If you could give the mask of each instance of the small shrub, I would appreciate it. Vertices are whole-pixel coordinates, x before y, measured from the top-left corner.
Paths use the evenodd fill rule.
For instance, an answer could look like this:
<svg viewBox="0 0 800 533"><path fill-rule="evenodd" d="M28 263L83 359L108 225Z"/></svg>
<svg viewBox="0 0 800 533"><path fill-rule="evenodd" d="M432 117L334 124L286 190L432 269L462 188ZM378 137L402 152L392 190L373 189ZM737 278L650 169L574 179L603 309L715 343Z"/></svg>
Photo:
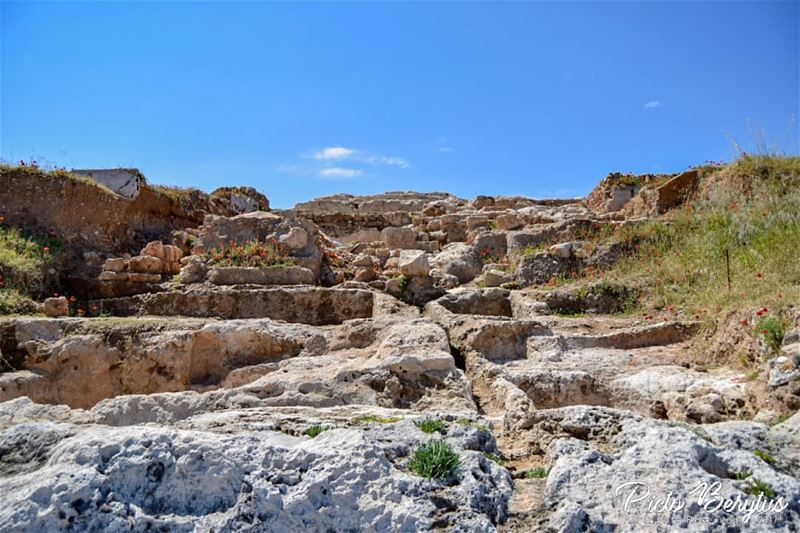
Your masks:
<svg viewBox="0 0 800 533"><path fill-rule="evenodd" d="M496 454L488 452L483 452L484 457L500 466L504 466L506 462L499 454Z"/></svg>
<svg viewBox="0 0 800 533"><path fill-rule="evenodd" d="M422 477L443 480L451 479L455 476L460 465L460 458L458 453L445 440L431 440L417 447L413 453L409 466L409 470Z"/></svg>
<svg viewBox="0 0 800 533"><path fill-rule="evenodd" d="M549 473L549 469L542 467L535 467L524 472L523 477L526 479L542 479L547 477Z"/></svg>
<svg viewBox="0 0 800 533"><path fill-rule="evenodd" d="M410 277L403 275L402 275L395 278L398 283L398 285L401 290L406 290L410 282Z"/></svg>
<svg viewBox="0 0 800 533"><path fill-rule="evenodd" d="M444 433L445 429L445 425L443 421L438 419L430 418L415 421L415 425L422 431L426 433Z"/></svg>
<svg viewBox="0 0 800 533"><path fill-rule="evenodd" d="M765 462L771 465L775 464L775 460L772 455L765 451L760 449L755 449L754 454Z"/></svg>
<svg viewBox="0 0 800 533"><path fill-rule="evenodd" d="M49 273L56 270L63 250L63 244L55 237L43 237L25 233L15 228L8 228L0 226L0 288L14 288L19 290L24 294L35 296L43 296L54 289L57 284L57 277Z"/></svg>
<svg viewBox="0 0 800 533"><path fill-rule="evenodd" d="M779 352L784 338L789 328L789 322L775 315L769 315L761 318L755 323L754 328L757 334L767 345L771 349L774 354Z"/></svg>
<svg viewBox="0 0 800 533"><path fill-rule="evenodd" d="M4 289L0 288L0 315L15 314L15 313L24 314L33 313L37 311L37 307L36 303L25 296L21 295L17 289Z"/></svg>
<svg viewBox="0 0 800 533"><path fill-rule="evenodd" d="M491 432L490 428L484 424L480 424L469 419L469 418L464 417L456 420L456 422L458 425L471 427L475 429L480 432L489 433Z"/></svg>
<svg viewBox="0 0 800 533"><path fill-rule="evenodd" d="M316 438L320 434L325 431L326 431L332 428L319 425L313 425L304 431L304 434L312 438Z"/></svg>
<svg viewBox="0 0 800 533"><path fill-rule="evenodd" d="M775 497L776 494L774 488L769 484L765 482L758 479L753 478L752 485L747 486L743 490L747 493L755 496L762 495L765 497L770 499Z"/></svg>
<svg viewBox="0 0 800 533"><path fill-rule="evenodd" d="M526 246L520 250L519 255L523 257L531 257L539 253L546 251L546 247L542 246Z"/></svg>
<svg viewBox="0 0 800 533"><path fill-rule="evenodd" d="M363 415L353 419L352 422L355 424L360 424L375 423L388 424L395 423L403 419L402 417L392 416L388 417L384 417L373 415Z"/></svg>
<svg viewBox="0 0 800 533"><path fill-rule="evenodd" d="M266 242L257 240L252 240L242 244L237 244L232 241L225 246L216 247L209 251L206 255L212 265L222 267L264 267L277 266L284 267L294 265L296 262L283 244L279 243L276 238Z"/></svg>

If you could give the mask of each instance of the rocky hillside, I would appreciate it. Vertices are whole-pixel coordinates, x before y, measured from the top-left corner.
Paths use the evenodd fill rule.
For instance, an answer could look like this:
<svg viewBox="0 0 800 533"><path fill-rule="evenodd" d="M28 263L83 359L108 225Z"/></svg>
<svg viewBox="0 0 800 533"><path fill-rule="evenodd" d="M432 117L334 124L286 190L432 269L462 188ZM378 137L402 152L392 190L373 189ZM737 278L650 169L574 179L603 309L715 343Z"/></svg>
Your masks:
<svg viewBox="0 0 800 533"><path fill-rule="evenodd" d="M729 164L710 164L673 175L608 175L583 201L481 196L469 201L446 193L395 192L365 197L338 194L270 212L267 199L252 189L228 188L208 194L142 184L126 197L83 174L18 167L0 168L0 518L2 531L559 531L798 531L800 523L800 158L746 155Z"/></svg>

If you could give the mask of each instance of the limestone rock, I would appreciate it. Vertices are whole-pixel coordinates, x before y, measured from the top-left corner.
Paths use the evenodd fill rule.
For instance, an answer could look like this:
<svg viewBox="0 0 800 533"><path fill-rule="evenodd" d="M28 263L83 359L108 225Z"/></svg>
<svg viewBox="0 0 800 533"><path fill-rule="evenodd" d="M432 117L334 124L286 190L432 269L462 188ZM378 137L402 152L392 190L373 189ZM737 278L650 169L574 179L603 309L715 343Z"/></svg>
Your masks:
<svg viewBox="0 0 800 533"><path fill-rule="evenodd" d="M255 284L260 285L310 285L314 283L314 275L310 269L297 266L274 266L261 268L249 267L219 267L211 268L208 272L208 279L212 284L221 285Z"/></svg>
<svg viewBox="0 0 800 533"><path fill-rule="evenodd" d="M139 273L156 274L160 274L162 271L162 261L157 257L146 255L131 257L129 264L130 271Z"/></svg>
<svg viewBox="0 0 800 533"><path fill-rule="evenodd" d="M483 272L484 284L488 287L498 287L506 283L512 282L514 278L511 274L495 269L488 269Z"/></svg>
<svg viewBox="0 0 800 533"><path fill-rule="evenodd" d="M431 262L436 269L443 274L455 276L461 284L466 283L470 281L480 274L482 267L482 263L480 258L473 248L463 243L454 243L447 246L438 254L434 256Z"/></svg>
<svg viewBox="0 0 800 533"><path fill-rule="evenodd" d="M280 242L293 251L301 250L307 246L309 242L309 236L307 231L301 227L293 227L284 235L280 237Z"/></svg>
<svg viewBox="0 0 800 533"><path fill-rule="evenodd" d="M105 260L102 267L102 271L122 272L128 269L128 263L125 259L120 257L121 258L110 258Z"/></svg>
<svg viewBox="0 0 800 533"><path fill-rule="evenodd" d="M421 251L413 250L403 250L400 255L398 263L398 267L401 273L406 276L427 276L430 272L430 266L427 254Z"/></svg>
<svg viewBox="0 0 800 533"><path fill-rule="evenodd" d="M44 300L44 311L47 316L54 317L61 317L69 315L69 303L66 297L51 297Z"/></svg>
<svg viewBox="0 0 800 533"><path fill-rule="evenodd" d="M381 232L381 240L384 241L389 249L415 249L416 233L412 228L400 227L386 227Z"/></svg>

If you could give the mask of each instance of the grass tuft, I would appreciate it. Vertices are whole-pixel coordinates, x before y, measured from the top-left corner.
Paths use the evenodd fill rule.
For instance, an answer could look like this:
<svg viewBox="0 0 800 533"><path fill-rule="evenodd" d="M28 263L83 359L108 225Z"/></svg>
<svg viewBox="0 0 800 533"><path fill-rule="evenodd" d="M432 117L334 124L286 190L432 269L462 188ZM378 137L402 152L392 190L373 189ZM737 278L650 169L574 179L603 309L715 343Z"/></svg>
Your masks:
<svg viewBox="0 0 800 533"><path fill-rule="evenodd" d="M755 455L767 463L771 465L775 464L775 460L772 455L765 451L760 449L756 449L754 452Z"/></svg>
<svg viewBox="0 0 800 533"><path fill-rule="evenodd" d="M773 314L761 318L753 325L756 333L767 345L774 354L779 354L784 337L790 328L790 322Z"/></svg>
<svg viewBox="0 0 800 533"><path fill-rule="evenodd" d="M0 289L8 288L18 289L21 293L36 296L42 296L52 288L56 280L51 272L55 271L63 249L62 243L57 238L36 236L24 233L17 228L0 226Z"/></svg>
<svg viewBox="0 0 800 533"><path fill-rule="evenodd" d="M323 432L333 428L320 425L313 425L305 430L303 433L313 439L315 438Z"/></svg>
<svg viewBox="0 0 800 533"><path fill-rule="evenodd" d="M443 480L447 480L456 476L460 463L460 458L458 453L445 440L431 440L417 447L413 453L409 466L409 470L422 477Z"/></svg>
<svg viewBox="0 0 800 533"><path fill-rule="evenodd" d="M415 425L422 431L426 433L445 433L445 425L443 421L438 419L432 418L428 418L424 419L415 421Z"/></svg>
<svg viewBox="0 0 800 533"><path fill-rule="evenodd" d="M752 485L749 485L742 490L747 493L755 496L762 495L765 497L770 499L775 497L776 493L773 487L768 483L758 479L752 478Z"/></svg>
<svg viewBox="0 0 800 533"><path fill-rule="evenodd" d="M547 477L549 473L549 469L542 467L535 467L524 472L523 477L526 479L542 479Z"/></svg>

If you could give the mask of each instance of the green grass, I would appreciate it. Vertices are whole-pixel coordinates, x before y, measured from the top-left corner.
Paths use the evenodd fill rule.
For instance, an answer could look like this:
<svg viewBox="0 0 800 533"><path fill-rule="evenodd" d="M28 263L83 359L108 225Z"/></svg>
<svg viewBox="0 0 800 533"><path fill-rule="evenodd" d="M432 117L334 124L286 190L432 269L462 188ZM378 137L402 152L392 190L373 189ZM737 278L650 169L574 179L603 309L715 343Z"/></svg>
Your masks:
<svg viewBox="0 0 800 533"><path fill-rule="evenodd" d="M781 424L786 421L793 416L794 413L786 413L777 417L775 422L774 425L778 425Z"/></svg>
<svg viewBox="0 0 800 533"><path fill-rule="evenodd" d="M409 470L422 477L443 480L447 480L456 476L460 463L460 458L458 453L445 440L431 440L417 447L414 451L408 466Z"/></svg>
<svg viewBox="0 0 800 533"><path fill-rule="evenodd" d="M536 246L527 246L517 251L515 255L519 257L531 257L539 253L547 251L548 247L543 245Z"/></svg>
<svg viewBox="0 0 800 533"><path fill-rule="evenodd" d="M389 416L385 417L374 415L363 415L355 418L351 421L355 424L379 423L382 424L390 424L398 422L402 420L402 417L396 416Z"/></svg>
<svg viewBox="0 0 800 533"><path fill-rule="evenodd" d="M800 242L800 157L744 155L729 165L704 169L698 191L682 206L657 219L635 224L624 224L615 228L608 240L627 244L633 252L624 257L610 270L603 277L630 286L646 287L643 304L651 309L678 308L691 315L700 314L707 318L721 317L731 310L765 306L780 309L800 299L800 247L789 244ZM728 261L730 265L731 287L728 291Z"/></svg>
<svg viewBox="0 0 800 533"><path fill-rule="evenodd" d="M771 465L775 464L775 460L772 455L765 451L760 449L756 449L754 452L755 455L767 463Z"/></svg>
<svg viewBox="0 0 800 533"><path fill-rule="evenodd" d="M445 433L445 425L443 421L438 419L432 418L428 418L424 419L415 421L415 425L422 431L426 433Z"/></svg>
<svg viewBox="0 0 800 533"><path fill-rule="evenodd" d="M408 286L410 282L410 277L403 275L401 275L393 279L396 279L399 287L401 290L405 290Z"/></svg>
<svg viewBox="0 0 800 533"><path fill-rule="evenodd" d="M542 467L537 467L527 470L523 474L524 479L542 479L547 477L549 473L549 469Z"/></svg>
<svg viewBox="0 0 800 533"><path fill-rule="evenodd" d="M55 269L64 247L58 239L36 236L24 233L20 229L0 226L0 288L12 288L17 289L24 294L42 296L54 282L54 276L49 273L50 269Z"/></svg>
<svg viewBox="0 0 800 533"><path fill-rule="evenodd" d="M319 434L332 428L320 425L313 425L304 431L304 434L312 439L317 437Z"/></svg>
<svg viewBox="0 0 800 533"><path fill-rule="evenodd" d="M754 329L756 333L767 345L773 353L777 354L780 350L784 338L790 327L790 321L773 314L770 314L759 319L754 325Z"/></svg>
<svg viewBox="0 0 800 533"><path fill-rule="evenodd" d="M486 425L474 422L468 418L464 417L456 420L456 424L467 427L471 427L475 429L480 432L489 433L491 432L491 429Z"/></svg>
<svg viewBox="0 0 800 533"><path fill-rule="evenodd" d="M37 305L34 301L23 295L16 289L0 289L0 315L21 314L29 314L38 311Z"/></svg>
<svg viewBox="0 0 800 533"><path fill-rule="evenodd" d="M762 495L766 498L771 499L775 497L776 493L773 487L769 484L763 481L754 478L752 481L752 485L746 486L743 491L754 496Z"/></svg>
<svg viewBox="0 0 800 533"><path fill-rule="evenodd" d="M735 479L740 480L745 480L751 477L753 473L749 470L745 469L735 474Z"/></svg>
<svg viewBox="0 0 800 533"><path fill-rule="evenodd" d="M500 466L504 466L507 462L498 454L487 452L483 452L484 457Z"/></svg>

